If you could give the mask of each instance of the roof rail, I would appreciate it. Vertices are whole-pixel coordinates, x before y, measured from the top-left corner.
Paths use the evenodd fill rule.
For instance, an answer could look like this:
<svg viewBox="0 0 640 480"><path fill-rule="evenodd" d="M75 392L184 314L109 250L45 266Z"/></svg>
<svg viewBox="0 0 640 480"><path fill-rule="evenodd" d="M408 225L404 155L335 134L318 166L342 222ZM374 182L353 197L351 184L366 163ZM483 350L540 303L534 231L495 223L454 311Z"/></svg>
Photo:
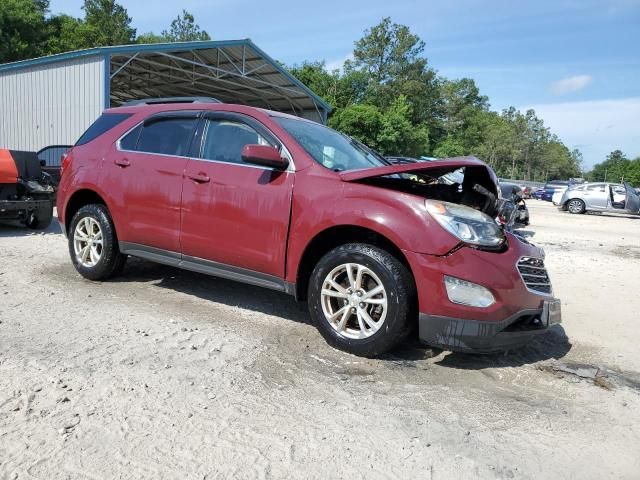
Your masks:
<svg viewBox="0 0 640 480"><path fill-rule="evenodd" d="M212 97L195 96L197 97L174 97L152 98L133 100L124 103L121 106L151 105L158 104L190 103L224 103L217 99Z"/></svg>

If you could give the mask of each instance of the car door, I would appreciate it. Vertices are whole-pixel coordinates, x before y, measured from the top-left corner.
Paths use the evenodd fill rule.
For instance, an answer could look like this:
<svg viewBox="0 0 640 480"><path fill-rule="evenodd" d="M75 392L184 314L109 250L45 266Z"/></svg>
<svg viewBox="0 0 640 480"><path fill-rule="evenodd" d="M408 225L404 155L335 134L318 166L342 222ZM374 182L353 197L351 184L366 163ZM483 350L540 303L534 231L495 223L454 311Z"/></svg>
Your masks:
<svg viewBox="0 0 640 480"><path fill-rule="evenodd" d="M640 214L640 198L633 187L628 183L624 181L624 186L626 190L625 207L628 212L634 214Z"/></svg>
<svg viewBox="0 0 640 480"><path fill-rule="evenodd" d="M201 120L201 148L189 162L186 168L183 191L181 242L185 261L197 262L201 260L216 262L220 267L231 266L284 278L285 258L294 179L293 170L279 171L272 168L247 164L241 158L242 148L248 144L268 144L278 148L287 156L286 150L275 137L260 123L245 115L218 112L208 114Z"/></svg>
<svg viewBox="0 0 640 480"><path fill-rule="evenodd" d="M110 163L106 167L106 173L109 177L108 184L113 185L118 193L114 200L118 203L119 217L117 227L120 242L126 242L125 249L137 249L140 245L178 253L180 249L181 199L184 172L188 162L188 152L200 112L167 112L149 117L126 134L118 141Z"/></svg>
<svg viewBox="0 0 640 480"><path fill-rule="evenodd" d="M603 210L607 208L609 204L609 200L608 189L603 183L597 184L587 185L584 192L583 197L585 201L587 209L592 209Z"/></svg>

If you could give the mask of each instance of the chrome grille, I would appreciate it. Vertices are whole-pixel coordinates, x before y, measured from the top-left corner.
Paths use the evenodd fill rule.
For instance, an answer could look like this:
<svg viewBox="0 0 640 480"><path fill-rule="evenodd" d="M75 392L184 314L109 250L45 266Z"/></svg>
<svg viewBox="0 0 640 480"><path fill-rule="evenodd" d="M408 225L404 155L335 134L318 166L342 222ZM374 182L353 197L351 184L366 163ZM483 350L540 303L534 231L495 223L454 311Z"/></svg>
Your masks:
<svg viewBox="0 0 640 480"><path fill-rule="evenodd" d="M552 292L551 282L545 267L543 259L530 257L522 257L518 262L517 267L521 277L528 290L537 293L550 295Z"/></svg>

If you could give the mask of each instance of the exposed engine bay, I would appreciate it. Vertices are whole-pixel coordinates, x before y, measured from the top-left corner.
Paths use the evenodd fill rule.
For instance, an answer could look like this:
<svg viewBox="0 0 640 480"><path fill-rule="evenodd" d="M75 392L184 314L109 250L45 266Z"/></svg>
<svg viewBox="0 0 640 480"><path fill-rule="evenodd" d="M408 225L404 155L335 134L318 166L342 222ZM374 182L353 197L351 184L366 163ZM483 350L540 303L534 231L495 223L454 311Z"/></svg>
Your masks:
<svg viewBox="0 0 640 480"><path fill-rule="evenodd" d="M500 202L495 175L491 169L477 159L475 164L456 165L444 160L442 167L436 162L412 165L414 168L384 175L367 177L357 180L363 183L421 196L425 198L439 200L464 205L481 211L492 217L497 217Z"/></svg>

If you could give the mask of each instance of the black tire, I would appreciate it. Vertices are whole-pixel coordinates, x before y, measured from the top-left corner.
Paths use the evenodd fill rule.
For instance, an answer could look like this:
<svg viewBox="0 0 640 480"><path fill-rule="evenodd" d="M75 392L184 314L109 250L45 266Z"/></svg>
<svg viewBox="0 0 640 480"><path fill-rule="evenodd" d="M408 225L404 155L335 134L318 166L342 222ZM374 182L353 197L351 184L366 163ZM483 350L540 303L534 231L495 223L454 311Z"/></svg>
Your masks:
<svg viewBox="0 0 640 480"><path fill-rule="evenodd" d="M25 223L28 228L36 230L43 230L47 229L50 225L52 221L53 217L53 202L50 202L47 206L38 209L29 215Z"/></svg>
<svg viewBox="0 0 640 480"><path fill-rule="evenodd" d="M73 265L80 274L84 277L91 280L105 280L121 273L126 262L127 256L120 253L115 229L107 207L100 204L90 204L84 206L78 210L72 219L68 233L68 241L69 251ZM86 217L90 217L97 221L102 232L102 252L99 260L95 265L90 267L82 265L76 257L74 246L74 234L77 224Z"/></svg>
<svg viewBox="0 0 640 480"><path fill-rule="evenodd" d="M383 249L368 244L350 243L335 248L323 256L317 264L311 276L308 291L308 305L311 316L319 331L330 345L341 350L360 356L373 357L390 351L400 343L417 323L417 300L415 283L409 270L396 258ZM353 339L340 335L331 325L323 312L321 292L324 280L335 268L346 263L357 263L369 269L380 279L387 293L387 313L383 323L379 330L369 337L361 339Z"/></svg>
<svg viewBox="0 0 640 480"><path fill-rule="evenodd" d="M571 214L583 214L586 210L585 202L580 199L574 199L576 198L572 199L571 199L566 203L567 209Z"/></svg>

